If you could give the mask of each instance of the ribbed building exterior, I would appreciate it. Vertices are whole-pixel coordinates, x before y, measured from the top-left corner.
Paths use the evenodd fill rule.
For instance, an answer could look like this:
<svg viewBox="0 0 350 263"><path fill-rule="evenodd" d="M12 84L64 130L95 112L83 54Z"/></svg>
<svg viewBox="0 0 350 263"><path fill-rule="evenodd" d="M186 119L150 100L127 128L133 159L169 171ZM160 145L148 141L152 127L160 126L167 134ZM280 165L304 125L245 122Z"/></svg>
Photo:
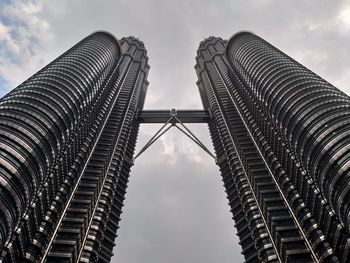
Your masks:
<svg viewBox="0 0 350 263"><path fill-rule="evenodd" d="M350 262L350 98L342 92L256 35L246 32L239 32L228 41L210 36L200 44L196 59L197 83L204 108L203 123L207 121L233 216L246 262L281 262L286 263L321 262ZM107 32L95 32L84 39L5 96L0 101L0 262L109 262L111 258L140 123L139 113L143 106L148 85L147 76L149 68L147 54L143 43L132 37L117 40ZM151 119L156 115L162 119L164 114L154 111ZM176 117L173 109L167 122Z"/></svg>
<svg viewBox="0 0 350 263"><path fill-rule="evenodd" d="M0 101L0 255L0 262L109 262L111 257L132 159L139 124L135 117L137 110L142 109L147 89L148 58L143 43L131 36L118 41L111 35L105 32L97 32L84 39L5 96Z"/></svg>
<svg viewBox="0 0 350 263"><path fill-rule="evenodd" d="M197 54L195 67L198 77L198 85L204 108L210 110L212 117L209 123L210 131L231 209L246 262L350 262L349 241L350 211L350 98L342 92L259 37L251 33L242 32L235 35L228 41L213 37L208 38L200 44Z"/></svg>

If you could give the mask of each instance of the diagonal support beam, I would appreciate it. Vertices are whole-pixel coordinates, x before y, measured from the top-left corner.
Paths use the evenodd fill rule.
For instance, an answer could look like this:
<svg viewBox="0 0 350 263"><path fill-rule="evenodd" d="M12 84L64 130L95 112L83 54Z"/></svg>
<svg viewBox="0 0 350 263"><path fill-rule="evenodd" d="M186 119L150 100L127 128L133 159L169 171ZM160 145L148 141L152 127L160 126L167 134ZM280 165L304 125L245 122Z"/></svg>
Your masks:
<svg viewBox="0 0 350 263"><path fill-rule="evenodd" d="M163 130L169 123L173 118L174 117L170 117L164 124L151 138L145 145L135 156L133 159L133 163L137 157L138 157L148 148L157 140L171 128L173 126L168 126L163 132Z"/></svg>
<svg viewBox="0 0 350 263"><path fill-rule="evenodd" d="M214 154L210 152L210 151L199 139L199 138L194 135L189 128L186 127L180 120L175 117L180 124L185 130L184 130L177 125L175 124L174 126L176 127L189 138L199 146L209 155L216 161L216 158Z"/></svg>
<svg viewBox="0 0 350 263"><path fill-rule="evenodd" d="M141 149L135 156L133 159L133 164L137 158L144 152L156 141L171 128L174 126L180 130L184 134L194 142L216 161L216 157L194 134L189 128L184 125L184 122L191 123L206 123L209 119L210 115L208 111L198 110L182 110L178 111L174 109L167 111L159 110L139 111L138 118L141 123L165 123L151 138ZM168 124L172 124L166 128L165 128Z"/></svg>
<svg viewBox="0 0 350 263"><path fill-rule="evenodd" d="M164 131L160 132L160 129L156 134L156 135L151 138L141 150L137 153L133 159L133 163L134 162L136 158L137 158L146 150L156 141L172 127L172 125L168 126Z"/></svg>

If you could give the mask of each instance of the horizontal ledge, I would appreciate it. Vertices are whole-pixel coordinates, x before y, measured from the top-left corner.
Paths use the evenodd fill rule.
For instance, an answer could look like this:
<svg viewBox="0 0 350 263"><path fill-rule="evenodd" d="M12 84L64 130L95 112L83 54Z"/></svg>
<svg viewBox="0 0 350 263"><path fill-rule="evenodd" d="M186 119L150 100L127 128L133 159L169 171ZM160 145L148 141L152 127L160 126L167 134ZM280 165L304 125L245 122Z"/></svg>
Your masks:
<svg viewBox="0 0 350 263"><path fill-rule="evenodd" d="M140 123L166 123L170 118L175 117L169 123L177 123L179 119L183 123L207 123L210 117L209 111L203 110L183 110L172 109L168 110L143 110L138 112L137 117Z"/></svg>

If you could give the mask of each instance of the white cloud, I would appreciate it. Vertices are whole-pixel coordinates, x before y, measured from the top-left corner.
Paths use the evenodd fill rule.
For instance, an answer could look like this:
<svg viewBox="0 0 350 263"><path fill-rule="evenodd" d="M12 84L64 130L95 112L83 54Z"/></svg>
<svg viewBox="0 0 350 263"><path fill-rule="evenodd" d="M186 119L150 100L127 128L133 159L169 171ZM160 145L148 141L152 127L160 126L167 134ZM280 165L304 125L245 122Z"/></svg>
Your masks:
<svg viewBox="0 0 350 263"><path fill-rule="evenodd" d="M339 74L339 78L337 79L336 80L334 84L338 87L341 87L344 92L348 94L350 94L350 89L349 85L350 81L350 67L349 67L343 71L342 74Z"/></svg>
<svg viewBox="0 0 350 263"><path fill-rule="evenodd" d="M27 3L21 2L23 3L19 3L18 6L20 10L28 14L35 14L41 11L42 7L38 2L31 2Z"/></svg>
<svg viewBox="0 0 350 263"><path fill-rule="evenodd" d="M312 22L311 22L307 25L307 29L310 31L314 31L319 29L320 28L320 24Z"/></svg>
<svg viewBox="0 0 350 263"><path fill-rule="evenodd" d="M10 33L11 29L10 27L3 24L0 24L0 40L5 47L11 52L15 54L19 54L20 50L19 46L14 42L12 38Z"/></svg>
<svg viewBox="0 0 350 263"><path fill-rule="evenodd" d="M326 72L345 87L350 80L349 62L350 56L348 51L350 22L350 8L346 1L337 1L331 2L326 0L294 1L259 0L255 1L231 0L213 1L186 0L142 1L130 0L108 1L88 0L58 1L12 0L11 5L1 2L0 17L0 77L4 78L14 87L56 56L48 54L57 52L57 46L62 51L71 46L88 34L98 29L105 29L120 37L130 35L140 36L148 51L151 67L149 76L150 84L146 101L146 108L164 107L192 108L202 106L195 83L196 77L193 69L195 53L199 43L203 38L212 35L228 38L238 30L251 30L275 45L313 70L320 71L320 75L331 81L324 73ZM219 177L218 169L200 148L174 129L153 145L137 160L131 176L130 192L127 196L125 210L134 208L135 213L131 215L123 214L121 229L124 233L116 240L124 248L118 247L114 262L222 262L243 261L237 247L231 252L232 244L233 224ZM201 212L197 203L190 204L197 197L203 203L202 218L218 217L219 221L197 224L204 227L201 232L213 234L210 238L195 238L193 230L179 231L186 220L191 220ZM170 190L182 200L181 207L186 209L187 213L179 220L175 220L169 215L167 206L156 206L163 197L169 195ZM168 255L166 260L153 260L148 247L157 240L157 234L164 245L168 244L171 236L174 242L169 245L169 252L159 248L154 254L153 258L162 253ZM159 127L142 125L137 147L142 147ZM179 225L177 230L167 236L159 229L159 225L169 220L172 226ZM192 253L178 253L176 240L182 240L181 244L192 249ZM203 130L193 130L201 139L209 133L204 127ZM196 246L201 246L206 239L213 243L202 249L195 250ZM132 234L135 228L139 231L140 241ZM200 260L192 260L197 252L204 257ZM204 144L211 149L211 141L205 137ZM213 260L214 251L222 251ZM163 192L159 192L163 185L169 187ZM128 255L124 260L120 259L121 255ZM227 220L226 226L220 220ZM164 203L172 205L172 200ZM220 232L216 240L213 236ZM219 182L211 181L214 177ZM221 239L226 234L228 239ZM147 247L145 251L139 247ZM217 250L211 249L217 245ZM184 236L189 238L183 241Z"/></svg>
<svg viewBox="0 0 350 263"><path fill-rule="evenodd" d="M347 30L350 29L350 6L347 6L341 10L337 18L340 24L339 25L342 30L347 29Z"/></svg>
<svg viewBox="0 0 350 263"><path fill-rule="evenodd" d="M169 136L169 131L168 134L164 134L160 139L161 143L162 141L163 150L162 154L165 155L172 155L174 154L176 149L175 148L174 138L173 136Z"/></svg>
<svg viewBox="0 0 350 263"><path fill-rule="evenodd" d="M0 64L0 76L13 88L41 67L48 62L43 55L46 51L46 47L51 45L52 39L52 35L49 30L49 23L40 17L42 6L40 2L34 0L30 1L21 1L17 0L3 5L0 11L0 18L2 22L0 25L0 53L1 57ZM0 89L0 95L3 95L7 91Z"/></svg>

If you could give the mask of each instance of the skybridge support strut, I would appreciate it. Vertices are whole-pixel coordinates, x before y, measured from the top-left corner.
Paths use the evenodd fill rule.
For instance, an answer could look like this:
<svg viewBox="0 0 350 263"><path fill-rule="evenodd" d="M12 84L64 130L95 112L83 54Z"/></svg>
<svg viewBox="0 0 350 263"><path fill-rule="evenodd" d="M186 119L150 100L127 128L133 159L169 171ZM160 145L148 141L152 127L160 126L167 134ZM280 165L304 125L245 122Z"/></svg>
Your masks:
<svg viewBox="0 0 350 263"><path fill-rule="evenodd" d="M171 128L174 127L178 128L179 130L194 142L216 161L216 157L184 123L207 123L211 115L209 111L201 110L180 110L173 109L169 110L147 110L139 111L137 115L138 120L142 123L165 123L151 138L141 149L135 156L133 159L133 162L144 152L156 141Z"/></svg>

